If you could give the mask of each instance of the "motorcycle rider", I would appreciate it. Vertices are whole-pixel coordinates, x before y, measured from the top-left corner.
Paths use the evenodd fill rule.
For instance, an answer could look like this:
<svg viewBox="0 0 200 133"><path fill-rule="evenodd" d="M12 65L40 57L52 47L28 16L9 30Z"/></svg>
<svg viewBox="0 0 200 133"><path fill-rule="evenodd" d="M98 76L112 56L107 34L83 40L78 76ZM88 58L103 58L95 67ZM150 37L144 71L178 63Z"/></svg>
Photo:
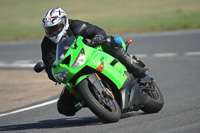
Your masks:
<svg viewBox="0 0 200 133"><path fill-rule="evenodd" d="M95 47L102 44L102 42L105 42L106 34L104 30L96 26L84 21L68 19L67 15L61 8L57 7L50 10L46 12L43 17L42 24L43 28L45 32L45 36L41 44L42 58L43 61L45 65L51 65L55 61L56 55L56 45L65 38L69 36L75 36L75 34L74 29L80 25L84 23L88 26L87 27L86 32L81 35L85 38L93 40L92 41L92 47ZM103 44L107 44L105 48L105 51L116 58L123 64L125 65L129 72L133 74L135 76L141 78L146 76L146 74L147 70L138 66L138 65L133 62L133 58L123 49L121 44L120 44L115 41L113 36L110 36L110 40ZM69 116L74 115L78 111L73 101L74 100L74 96L64 87L59 99L57 103L57 106L58 112L64 115ZM45 70L48 75L49 79L50 79L55 82L56 82L52 74L51 68L45 68Z"/></svg>

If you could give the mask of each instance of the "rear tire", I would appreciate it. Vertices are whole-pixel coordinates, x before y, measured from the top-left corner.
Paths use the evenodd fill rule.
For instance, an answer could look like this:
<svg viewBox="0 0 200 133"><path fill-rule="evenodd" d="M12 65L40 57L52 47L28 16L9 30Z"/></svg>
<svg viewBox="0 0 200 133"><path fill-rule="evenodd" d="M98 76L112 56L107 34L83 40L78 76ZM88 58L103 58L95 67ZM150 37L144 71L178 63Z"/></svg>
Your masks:
<svg viewBox="0 0 200 133"><path fill-rule="evenodd" d="M94 87L88 80L84 79L84 80L80 82L77 86L77 90L87 107L102 120L110 123L111 122L118 122L121 117L121 110L118 104L115 99L109 100L107 104L107 105L101 102L99 102L97 97L98 97L94 91L95 91L95 89ZM113 106L112 107L108 107L109 104ZM104 103L106 101L105 99ZM113 103L110 103L111 102Z"/></svg>
<svg viewBox="0 0 200 133"><path fill-rule="evenodd" d="M146 113L156 113L160 111L163 107L164 103L164 99L160 90L156 84L154 83L153 82L153 87L156 89L153 91L144 91L146 92L148 96L147 95L147 100L143 107L140 109Z"/></svg>

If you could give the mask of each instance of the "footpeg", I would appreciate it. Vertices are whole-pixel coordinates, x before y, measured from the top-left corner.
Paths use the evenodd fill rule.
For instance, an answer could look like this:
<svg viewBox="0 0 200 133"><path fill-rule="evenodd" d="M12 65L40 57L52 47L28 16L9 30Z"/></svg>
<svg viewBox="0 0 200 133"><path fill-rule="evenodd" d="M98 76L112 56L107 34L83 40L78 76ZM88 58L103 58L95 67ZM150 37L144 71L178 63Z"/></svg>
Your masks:
<svg viewBox="0 0 200 133"><path fill-rule="evenodd" d="M146 65L139 59L134 55L132 55L133 62L139 65L140 67L144 68Z"/></svg>
<svg viewBox="0 0 200 133"><path fill-rule="evenodd" d="M79 102L75 104L75 108L78 110L79 110L84 106Z"/></svg>

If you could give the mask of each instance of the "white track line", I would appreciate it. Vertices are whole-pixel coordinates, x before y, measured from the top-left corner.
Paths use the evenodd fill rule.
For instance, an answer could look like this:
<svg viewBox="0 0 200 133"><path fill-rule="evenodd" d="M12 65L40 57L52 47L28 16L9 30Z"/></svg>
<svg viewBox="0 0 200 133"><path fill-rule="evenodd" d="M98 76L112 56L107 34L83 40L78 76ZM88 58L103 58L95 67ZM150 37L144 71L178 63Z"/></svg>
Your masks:
<svg viewBox="0 0 200 133"><path fill-rule="evenodd" d="M22 64L28 64L33 63L32 60L16 60L18 61L14 61L13 63Z"/></svg>
<svg viewBox="0 0 200 133"><path fill-rule="evenodd" d="M179 55L176 53L157 53L159 54L154 54L153 57L171 57Z"/></svg>
<svg viewBox="0 0 200 133"><path fill-rule="evenodd" d="M200 52L188 52L183 54L186 56L193 56L200 55Z"/></svg>
<svg viewBox="0 0 200 133"><path fill-rule="evenodd" d="M45 106L51 104L55 103L55 101L56 103L58 99L57 99L50 101L36 105L29 107L21 109L14 111L2 114L0 114L0 117L9 115L21 112L33 109Z"/></svg>
<svg viewBox="0 0 200 133"><path fill-rule="evenodd" d="M0 68L33 68L35 64L36 63L19 63L20 61L16 62L10 63L3 62L0 62Z"/></svg>

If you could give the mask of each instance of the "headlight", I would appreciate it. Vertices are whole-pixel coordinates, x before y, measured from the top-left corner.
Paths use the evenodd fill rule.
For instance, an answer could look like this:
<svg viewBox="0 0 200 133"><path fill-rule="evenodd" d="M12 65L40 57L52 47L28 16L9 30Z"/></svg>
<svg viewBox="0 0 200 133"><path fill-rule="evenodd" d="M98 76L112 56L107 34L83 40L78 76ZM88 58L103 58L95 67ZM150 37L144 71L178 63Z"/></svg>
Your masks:
<svg viewBox="0 0 200 133"><path fill-rule="evenodd" d="M83 48L77 57L71 68L77 68L81 66L85 63L86 59L85 54Z"/></svg>
<svg viewBox="0 0 200 133"><path fill-rule="evenodd" d="M66 72L61 72L53 75L57 78L57 79L63 82L67 79L68 75L68 71L64 71Z"/></svg>

